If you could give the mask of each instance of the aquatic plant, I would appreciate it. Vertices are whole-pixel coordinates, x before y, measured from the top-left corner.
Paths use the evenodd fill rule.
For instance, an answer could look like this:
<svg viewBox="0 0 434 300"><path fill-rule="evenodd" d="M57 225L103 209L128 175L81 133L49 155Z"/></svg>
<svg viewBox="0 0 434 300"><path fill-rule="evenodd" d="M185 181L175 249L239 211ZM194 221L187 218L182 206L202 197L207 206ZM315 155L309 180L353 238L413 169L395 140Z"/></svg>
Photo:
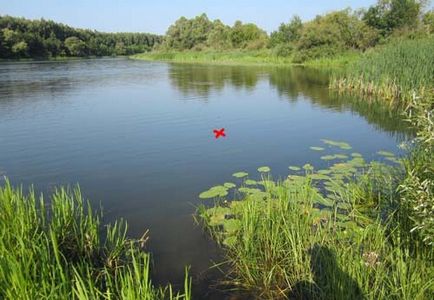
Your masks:
<svg viewBox="0 0 434 300"><path fill-rule="evenodd" d="M150 255L143 251L148 237L147 232L139 240L127 239L127 224L121 220L109 225L103 230L100 213L95 214L88 202L84 201L78 187L72 190L59 187L48 201L41 196L38 200L33 190L24 195L22 188L13 188L7 180L5 184L0 190L0 299L175 299L191 299L191 281L187 275L185 280L184 293L175 293L171 286L158 288L153 285L150 278Z"/></svg>
<svg viewBox="0 0 434 300"><path fill-rule="evenodd" d="M434 64L434 37L414 40L398 40L372 50L363 55L360 59L352 63L342 72L338 71L333 77L330 84L331 88L339 91L359 94L370 97L373 100L380 98L386 100L391 104L405 107L411 102L414 93L422 97L428 97L431 92L434 85L434 78L433 74Z"/></svg>
<svg viewBox="0 0 434 300"><path fill-rule="evenodd" d="M347 153L340 163L332 164L328 169L316 170L309 163L302 168L293 166L288 168L296 174L290 174L287 178L273 181L270 175L262 173L259 180L245 179L241 184L234 198L217 198L211 207L204 204L199 207L198 214L211 235L225 250L225 262L229 267L224 284L254 297L264 299L308 298L313 299L424 299L434 292L434 279L430 275L434 269L433 254L420 244L417 249L402 240L403 235L395 216L405 212L395 205L400 201L396 191L403 174L402 164L395 167L379 162L367 163L359 153ZM352 147L347 143L324 140L327 145L349 151ZM255 188L245 187L253 182L257 182ZM390 153L386 155L401 161Z"/></svg>

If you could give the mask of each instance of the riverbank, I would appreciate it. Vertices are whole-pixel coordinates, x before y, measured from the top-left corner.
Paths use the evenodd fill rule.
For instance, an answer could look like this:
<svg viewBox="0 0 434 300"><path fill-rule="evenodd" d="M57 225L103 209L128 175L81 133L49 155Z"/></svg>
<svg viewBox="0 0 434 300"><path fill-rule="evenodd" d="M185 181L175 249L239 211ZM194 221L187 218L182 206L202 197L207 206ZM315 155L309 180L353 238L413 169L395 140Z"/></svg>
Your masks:
<svg viewBox="0 0 434 300"><path fill-rule="evenodd" d="M329 168L317 170L308 163L303 166L290 166L288 178L272 179L268 166L258 168L259 174L251 176L244 172L233 173L237 184L226 183L212 187L198 196L203 199L214 199L199 207L198 214L207 232L226 251L225 263L230 269L224 282L232 284L232 288L254 298L273 299L303 298L314 299L428 299L434 292L434 280L431 275L434 271L434 258L432 250L434 242L433 220L434 206L434 169L432 165L434 150L433 106L434 100L432 71L434 62L432 38L416 40L401 40L373 49L334 74L330 87L342 93L357 94L363 99L402 108L416 133L414 140L402 145L409 153L399 159L391 153L379 151L385 160L368 163L345 142L322 140L323 145L314 145L309 149L322 153L321 159L331 162Z"/></svg>
<svg viewBox="0 0 434 300"><path fill-rule="evenodd" d="M267 49L262 50L250 51L235 50L233 51L169 51L157 51L133 55L129 58L150 61L159 61L181 63L210 64L213 65L241 65L286 66L302 66L325 67L335 68L344 66L358 59L359 54L349 52L334 58L323 58L314 60L310 60L303 63L295 63L292 56L288 56L286 57L274 55L271 50Z"/></svg>

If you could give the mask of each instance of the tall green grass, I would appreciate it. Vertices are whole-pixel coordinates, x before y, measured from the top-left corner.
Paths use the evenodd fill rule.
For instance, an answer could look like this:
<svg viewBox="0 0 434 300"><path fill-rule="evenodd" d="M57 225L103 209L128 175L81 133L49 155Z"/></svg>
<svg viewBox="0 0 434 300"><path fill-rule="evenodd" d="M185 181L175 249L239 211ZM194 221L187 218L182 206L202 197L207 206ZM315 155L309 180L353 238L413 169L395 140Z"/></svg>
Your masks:
<svg viewBox="0 0 434 300"><path fill-rule="evenodd" d="M395 105L397 104L406 106L410 103L414 94L423 97L427 97L434 87L434 37L412 40L396 40L385 45L371 50L367 52L357 61L349 65L343 73L339 73L335 75L330 84L331 88L341 91L355 93L374 98L381 98Z"/></svg>
<svg viewBox="0 0 434 300"><path fill-rule="evenodd" d="M366 163L359 153L349 153L351 146L345 143L324 140L325 144L339 154L322 155L322 159L332 162L328 169L316 170L309 164L302 167L290 166L291 172L286 180L273 181L268 172L270 168L260 168L261 176L259 180L249 179L246 173L234 173L235 177L243 178L238 189L232 190L235 186L230 183L214 187L201 194L201 198L216 198L213 205L199 207L198 213L211 236L225 249L226 259L223 263L230 267L225 284L259 299L430 299L434 292L434 254L431 246L424 243L403 226L400 222L411 222L407 209L403 206L397 188L405 175L404 163L386 151L379 152L385 161L389 161L397 167L378 162ZM329 151L323 147L312 147L316 151Z"/></svg>
<svg viewBox="0 0 434 300"><path fill-rule="evenodd" d="M32 190L25 195L21 188L13 188L7 180L5 186L0 188L0 299L7 299L177 299L190 299L191 281L186 275L184 294L174 292L171 286L160 288L152 285L149 271L150 256L142 250L147 238L146 234L139 240L127 239L127 224L121 221L103 228L101 222L101 214L94 214L89 204L83 200L79 189L69 190L62 188L57 190L52 196L50 201L46 201L43 197L37 198Z"/></svg>

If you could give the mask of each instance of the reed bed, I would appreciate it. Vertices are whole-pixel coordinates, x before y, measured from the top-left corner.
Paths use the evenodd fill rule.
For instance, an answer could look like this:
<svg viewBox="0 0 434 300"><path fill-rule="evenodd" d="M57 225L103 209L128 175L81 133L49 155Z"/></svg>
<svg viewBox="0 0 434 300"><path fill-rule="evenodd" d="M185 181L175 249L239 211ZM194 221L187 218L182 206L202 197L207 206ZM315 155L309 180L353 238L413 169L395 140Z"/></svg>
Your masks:
<svg viewBox="0 0 434 300"><path fill-rule="evenodd" d="M330 87L335 90L363 95L371 99L381 99L386 101L392 105L400 105L407 106L415 94L421 97L425 97L433 92L434 80L434 37L414 40L396 40L385 45L366 52L360 59L351 64L342 72L338 72L331 80Z"/></svg>
<svg viewBox="0 0 434 300"><path fill-rule="evenodd" d="M120 221L108 226L104 229L101 225L101 214L94 214L89 203L83 200L79 188L71 190L60 188L52 196L50 201L46 201L43 197L37 198L32 190L28 194L24 194L21 188L13 188L8 181L0 189L0 299L149 299L190 299L191 281L186 275L184 293L175 293L172 287L156 287L152 285L149 269L150 265L150 255L143 251L147 237L146 233L140 240L127 239L127 223Z"/></svg>
<svg viewBox="0 0 434 300"><path fill-rule="evenodd" d="M430 299L434 293L434 253L431 245L423 241L422 237L412 230L412 215L397 189L407 176L404 162L391 153L380 151L384 161L366 163L359 153L349 153L351 147L348 143L323 140L327 147L311 147L315 151L326 151L330 148L339 148L336 155L323 155L322 159L333 162L328 169L316 170L309 163L302 167L290 166L291 172L287 179L274 181L267 167L259 168L261 175L259 180L250 179L245 172L234 173L235 177L242 178L238 189L231 183L213 187L201 194L200 198L214 198L213 204L199 206L198 213L206 230L225 250L225 260L221 263L229 267L224 285L245 293L248 298L264 299ZM383 162L391 162L393 166Z"/></svg>

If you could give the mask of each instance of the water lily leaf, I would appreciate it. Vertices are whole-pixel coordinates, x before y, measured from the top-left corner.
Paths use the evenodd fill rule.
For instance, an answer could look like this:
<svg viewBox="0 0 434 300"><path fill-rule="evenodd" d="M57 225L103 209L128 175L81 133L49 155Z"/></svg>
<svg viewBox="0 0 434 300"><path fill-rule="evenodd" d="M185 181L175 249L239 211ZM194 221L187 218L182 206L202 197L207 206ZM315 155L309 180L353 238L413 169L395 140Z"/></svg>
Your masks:
<svg viewBox="0 0 434 300"><path fill-rule="evenodd" d="M346 159L349 157L347 155L341 154L335 154L335 158L340 159Z"/></svg>
<svg viewBox="0 0 434 300"><path fill-rule="evenodd" d="M264 166L257 169L259 172L270 172L271 169L267 166Z"/></svg>
<svg viewBox="0 0 434 300"><path fill-rule="evenodd" d="M248 176L248 173L244 172L237 172L233 174L232 175L232 176L238 178L242 178Z"/></svg>
<svg viewBox="0 0 434 300"><path fill-rule="evenodd" d="M249 179L247 179L244 183L244 184L249 185L257 185L257 181Z"/></svg>
<svg viewBox="0 0 434 300"><path fill-rule="evenodd" d="M228 234L234 233L240 229L241 228L241 224L240 220L234 219L228 219L223 222L224 231L225 230Z"/></svg>
<svg viewBox="0 0 434 300"><path fill-rule="evenodd" d="M335 159L335 156L333 155L324 155L326 156L321 156L321 159L324 160L331 160Z"/></svg>
<svg viewBox="0 0 434 300"><path fill-rule="evenodd" d="M362 155L360 153L354 152L356 153L352 153L351 156L354 157L360 157L361 159Z"/></svg>
<svg viewBox="0 0 434 300"><path fill-rule="evenodd" d="M224 182L224 187L228 188L229 189L236 187L236 185L235 184L230 182L226 182L225 184Z"/></svg>
<svg viewBox="0 0 434 300"><path fill-rule="evenodd" d="M390 157L394 157L395 156L394 153L386 151L380 150L382 151L379 151L376 153L382 156Z"/></svg>
<svg viewBox="0 0 434 300"><path fill-rule="evenodd" d="M267 200L269 197L269 193L261 191L257 192L255 192L249 195L249 197L250 199L259 201L263 200Z"/></svg>
<svg viewBox="0 0 434 300"><path fill-rule="evenodd" d="M326 169L322 169L324 170L318 170L317 172L318 174L327 175L331 173L333 171Z"/></svg>
<svg viewBox="0 0 434 300"><path fill-rule="evenodd" d="M312 170L315 168L310 164L305 164L302 168L305 170Z"/></svg>
<svg viewBox="0 0 434 300"><path fill-rule="evenodd" d="M314 147L310 147L311 150L318 151L322 151L325 149L321 147L312 146Z"/></svg>
<svg viewBox="0 0 434 300"><path fill-rule="evenodd" d="M203 199L207 199L219 197L223 197L227 195L228 194L227 189L225 186L214 186L208 190L203 192L199 195L199 198Z"/></svg>
<svg viewBox="0 0 434 300"><path fill-rule="evenodd" d="M237 190L243 193L250 194L254 194L259 192L263 192L259 189L255 188L252 188L242 187Z"/></svg>
<svg viewBox="0 0 434 300"><path fill-rule="evenodd" d="M236 244L237 240L236 236L230 236L228 237L223 240L223 244L228 247L232 247Z"/></svg>
<svg viewBox="0 0 434 300"><path fill-rule="evenodd" d="M294 171L298 171L302 169L301 168L296 166L289 166L289 169Z"/></svg>
<svg viewBox="0 0 434 300"><path fill-rule="evenodd" d="M335 146L340 148L344 150L349 150L353 148L347 143L345 142L340 142L326 139L322 139L321 141L326 144L330 145L331 146Z"/></svg>
<svg viewBox="0 0 434 300"><path fill-rule="evenodd" d="M312 174L308 176L310 177L308 178L311 178L313 180L326 180L330 179L330 177L326 175L322 174Z"/></svg>
<svg viewBox="0 0 434 300"><path fill-rule="evenodd" d="M213 226L218 226L223 224L226 220L225 216L231 213L231 212L230 208L217 206L207 210L206 213L209 217L209 220L208 225Z"/></svg>

